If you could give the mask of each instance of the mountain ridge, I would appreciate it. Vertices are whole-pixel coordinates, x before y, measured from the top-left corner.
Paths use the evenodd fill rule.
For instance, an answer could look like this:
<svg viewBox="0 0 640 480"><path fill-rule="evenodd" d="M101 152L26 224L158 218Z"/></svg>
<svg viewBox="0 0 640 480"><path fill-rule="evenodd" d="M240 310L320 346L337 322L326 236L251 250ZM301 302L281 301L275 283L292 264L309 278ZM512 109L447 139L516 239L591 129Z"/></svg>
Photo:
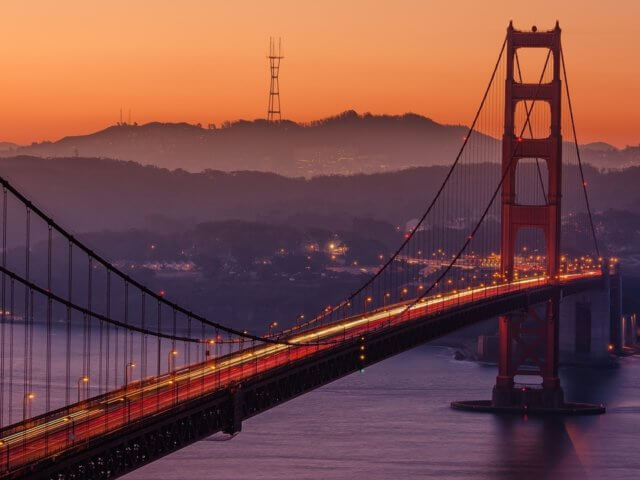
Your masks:
<svg viewBox="0 0 640 480"><path fill-rule="evenodd" d="M54 142L47 141L24 146L8 145L0 150L0 156L29 155L43 157L101 157L125 160L172 169L180 168L192 172L208 170L234 171L241 170L270 171L290 177L312 177L317 175L370 173L392 171L421 166L449 165L455 157L469 127L441 124L428 117L412 113L400 115L376 115L349 110L339 114L307 123L298 123L286 120L274 124L263 119L226 122L219 128L205 127L199 124L151 122L142 125L125 123L113 125L86 135L66 136ZM584 161L600 168L619 168L640 164L640 147L630 147L620 150L603 142L595 142L583 146ZM491 143L500 140L478 134Z"/></svg>

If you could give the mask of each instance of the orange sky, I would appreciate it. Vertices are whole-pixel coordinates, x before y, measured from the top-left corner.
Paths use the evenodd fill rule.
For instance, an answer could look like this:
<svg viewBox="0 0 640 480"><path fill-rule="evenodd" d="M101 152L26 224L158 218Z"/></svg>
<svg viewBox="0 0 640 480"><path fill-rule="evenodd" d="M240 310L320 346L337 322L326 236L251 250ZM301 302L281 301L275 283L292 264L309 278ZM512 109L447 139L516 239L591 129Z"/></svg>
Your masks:
<svg viewBox="0 0 640 480"><path fill-rule="evenodd" d="M556 18L560 20L580 142L603 140L621 146L640 143L640 102L640 1L625 1L451 1L310 1L118 0L66 1L5 0L0 7L0 140L24 143L95 131L117 121L121 104L136 122L160 121L217 122L266 116L268 77L266 54L269 35L283 36L285 56L280 74L283 116L303 122L353 108L359 112L388 113L416 112L445 123L470 123L510 19L521 29L535 24L544 29L552 27Z"/></svg>

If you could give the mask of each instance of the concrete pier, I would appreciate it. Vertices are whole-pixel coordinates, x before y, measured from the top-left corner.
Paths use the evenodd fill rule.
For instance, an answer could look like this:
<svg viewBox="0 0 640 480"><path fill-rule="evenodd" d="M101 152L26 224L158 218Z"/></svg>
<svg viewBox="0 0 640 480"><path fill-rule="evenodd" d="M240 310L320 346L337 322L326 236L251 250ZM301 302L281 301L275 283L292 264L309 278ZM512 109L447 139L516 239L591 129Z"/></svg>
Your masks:
<svg viewBox="0 0 640 480"><path fill-rule="evenodd" d="M636 314L622 315L620 319L621 329L621 339L623 352L628 353L635 353L640 351L639 333L640 325L638 321L638 317Z"/></svg>
<svg viewBox="0 0 640 480"><path fill-rule="evenodd" d="M560 363L565 364L600 366L608 366L614 363L611 357L611 353L621 353L622 346L621 337L622 328L620 323L621 315L620 275L603 278L602 289L577 296L562 299L560 311Z"/></svg>

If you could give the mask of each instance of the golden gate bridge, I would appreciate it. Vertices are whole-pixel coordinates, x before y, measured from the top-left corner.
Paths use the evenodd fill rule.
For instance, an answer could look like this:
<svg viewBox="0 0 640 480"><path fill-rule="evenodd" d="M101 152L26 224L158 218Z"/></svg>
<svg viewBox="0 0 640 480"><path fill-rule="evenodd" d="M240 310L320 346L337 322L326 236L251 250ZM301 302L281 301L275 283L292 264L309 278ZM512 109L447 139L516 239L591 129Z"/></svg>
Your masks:
<svg viewBox="0 0 640 480"><path fill-rule="evenodd" d="M306 322L279 322L285 328L261 335L204 317L150 289L92 250L2 177L2 241L0 309L0 473L3 478L81 479L116 477L217 432L237 433L247 418L364 367L458 329L498 316L500 345L498 374L491 401L453 402L456 408L502 412L555 413L602 413L604 407L566 401L558 376L558 332L562 297L604 288L619 276L614 261L601 255L591 214L577 140L559 25L548 31L518 31L510 24L471 126L438 189L395 253L359 288L337 305L324 305ZM526 79L527 68L520 59L530 49L543 54L534 80ZM574 204L583 208L569 210L562 201L563 185L580 184ZM486 177L487 165L501 164L494 178ZM575 165L573 178L563 174L563 165ZM538 383L521 383L520 376L535 379Z"/></svg>

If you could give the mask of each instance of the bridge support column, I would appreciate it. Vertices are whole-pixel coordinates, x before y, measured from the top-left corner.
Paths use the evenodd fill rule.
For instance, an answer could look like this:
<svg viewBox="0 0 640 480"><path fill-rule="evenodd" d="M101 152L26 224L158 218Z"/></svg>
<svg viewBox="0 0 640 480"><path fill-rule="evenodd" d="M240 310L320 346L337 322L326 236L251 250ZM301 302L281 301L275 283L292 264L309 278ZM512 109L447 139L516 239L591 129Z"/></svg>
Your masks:
<svg viewBox="0 0 640 480"><path fill-rule="evenodd" d="M499 349L498 372L491 400L451 402L454 409L499 413L544 414L595 414L604 413L605 409L602 405L566 402L558 373L560 302L560 287L550 300L543 304L530 307L523 311L502 315L498 318L500 339ZM541 379L541 383L518 383L514 380L516 376L520 377L535 376Z"/></svg>
<svg viewBox="0 0 640 480"><path fill-rule="evenodd" d="M572 352L573 355L590 355L592 351L592 338L596 336L593 332L592 309L592 303L584 298L575 302L573 306L574 307L573 330L571 330L572 336L574 340Z"/></svg>
<svg viewBox="0 0 640 480"><path fill-rule="evenodd" d="M498 317L499 334L498 373L492 395L492 403L499 405L508 405L512 403L512 393L514 386L513 372L511 367L512 349L512 329L511 325L513 319L511 314L505 314Z"/></svg>
<svg viewBox="0 0 640 480"><path fill-rule="evenodd" d="M559 329L559 294L544 305L544 315L539 315L533 307L525 312L501 315L499 321L500 348L496 384L493 389L491 406L498 408L520 408L525 409L534 408L555 409L564 407L564 396L558 375ZM529 384L515 385L514 375L529 376L534 375L542 378L541 384Z"/></svg>
<svg viewBox="0 0 640 480"><path fill-rule="evenodd" d="M638 335L640 326L638 323L638 318L636 314L631 314L622 317L623 319L623 335L624 347L626 347L633 350L637 350L638 344Z"/></svg>
<svg viewBox="0 0 640 480"><path fill-rule="evenodd" d="M558 374L559 356L559 331L560 309L560 298L559 293L554 298L547 302L545 316L546 343L545 356L542 372L542 406L545 408L560 408L564 406L564 393L561 387Z"/></svg>
<svg viewBox="0 0 640 480"><path fill-rule="evenodd" d="M609 298L610 302L609 306L610 326L610 342L616 354L623 354L622 322L621 324L622 309L621 288L621 278L620 273L616 275L607 275L609 282Z"/></svg>
<svg viewBox="0 0 640 480"><path fill-rule="evenodd" d="M225 423L222 429L223 433L231 435L238 433L242 430L243 408L243 393L240 387L234 387L230 389L230 401L227 415Z"/></svg>
<svg viewBox="0 0 640 480"><path fill-rule="evenodd" d="M636 346L637 337L637 330L636 317L634 313L630 315L623 315L621 318L621 329L622 347L626 354L628 352Z"/></svg>
<svg viewBox="0 0 640 480"><path fill-rule="evenodd" d="M615 357L610 354L614 353L615 338L614 329L615 323L612 314L612 293L610 287L613 275L610 279L605 269L603 275L601 287L574 297L568 297L562 300L560 323L561 332L560 339L560 363L565 364L586 366L613 367L617 362Z"/></svg>

